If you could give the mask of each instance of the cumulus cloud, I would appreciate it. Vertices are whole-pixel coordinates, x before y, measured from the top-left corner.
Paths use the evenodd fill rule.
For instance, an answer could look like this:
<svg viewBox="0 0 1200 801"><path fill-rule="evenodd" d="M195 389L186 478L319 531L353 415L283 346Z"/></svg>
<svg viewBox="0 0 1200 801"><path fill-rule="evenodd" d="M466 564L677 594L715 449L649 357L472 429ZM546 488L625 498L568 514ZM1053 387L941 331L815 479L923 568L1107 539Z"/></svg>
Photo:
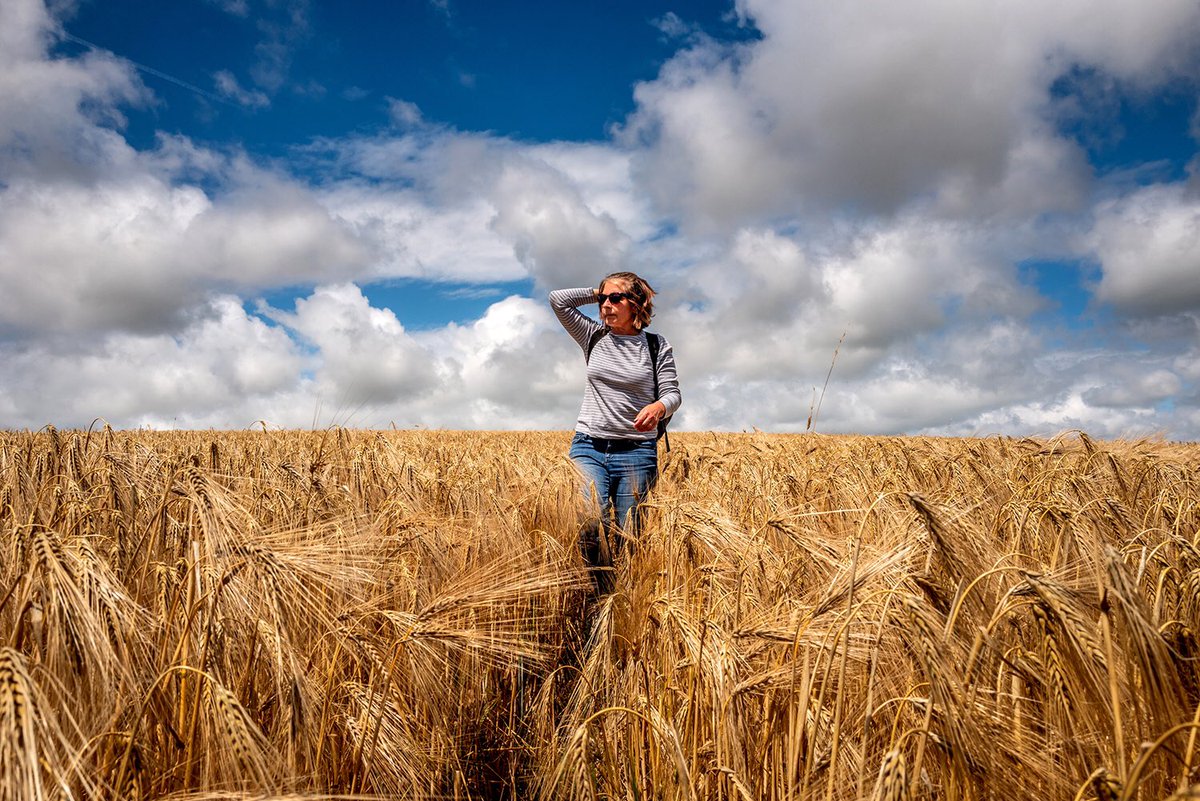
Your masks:
<svg viewBox="0 0 1200 801"><path fill-rule="evenodd" d="M1152 186L1103 204L1098 210L1089 241L1101 266L1102 275L1096 294L1098 300L1112 304L1122 311L1140 315L1160 315L1200 309L1200 198L1180 184Z"/></svg>
<svg viewBox="0 0 1200 801"><path fill-rule="evenodd" d="M650 203L635 187L631 170L631 154L606 145L558 142L528 146L524 150L528 158L555 171L574 188L583 204L591 214L603 218L610 218L616 225L617 229L634 242L643 243L659 234L663 221L654 216Z"/></svg>
<svg viewBox="0 0 1200 801"><path fill-rule="evenodd" d="M1185 0L1155 4L1062 2L1049 9L1037 3L951 4L928 0L887 3L798 3L785 0L742 0L736 8L764 34L761 41L731 46L705 39L677 55L655 80L636 87L638 109L624 130L625 141L650 145L638 163L643 187L662 209L695 226L727 229L759 216L848 207L888 213L919 199L935 198L955 213L1031 213L1078 208L1088 174L1082 153L1053 129L1050 89L1058 76L1082 63L1131 82L1159 79L1195 37L1195 8ZM1020 187L1051 189L1048 193L1021 193Z"/></svg>
<svg viewBox="0 0 1200 801"><path fill-rule="evenodd" d="M15 182L0 194L0 255L6 264L21 266L6 278L7 290L0 298L0 330L13 332L82 331L101 329L159 330L176 324L214 288L251 289L343 274L359 269L367 259L367 249L308 194L294 186L274 182L238 190L215 202L196 186L174 185L145 171L97 185Z"/></svg>
<svg viewBox="0 0 1200 801"><path fill-rule="evenodd" d="M160 332L181 326L205 312L213 291L242 290L342 276L363 270L370 259L369 246L356 238L299 184L253 164L244 158L209 152L177 137L160 139L158 150L138 152L117 131L119 103L141 101L147 93L128 64L93 50L72 59L48 55L58 25L37 1L15 0L0 7L0 36L9 37L0 55L7 62L0 76L0 161L5 181L0 187L0 260L5 266L6 291L0 297L0 336L20 338L64 332L103 331ZM202 181L214 188L202 190L194 181Z"/></svg>
<svg viewBox="0 0 1200 801"><path fill-rule="evenodd" d="M492 305L483 317L471 324L422 333L416 338L432 353L437 354L443 381L435 405L422 410L423 418L441 426L477 428L565 428L564 420L573 422L578 406L584 366L580 349L562 331L546 303L512 295Z"/></svg>
<svg viewBox="0 0 1200 801"><path fill-rule="evenodd" d="M80 426L99 416L118 426L187 427L246 427L260 420L275 428L340 425L528 429L564 428L577 411L584 364L580 350L561 330L545 304L514 295L496 302L477 322L410 334L390 310L371 306L354 283L318 286L289 311L262 304L250 315L235 296L213 297L206 314L168 334L109 333L96 339L0 344L0 357L6 365L6 381L0 389L0 413L7 426L37 428L49 421Z"/></svg>
<svg viewBox="0 0 1200 801"><path fill-rule="evenodd" d="M611 216L588 209L577 189L561 173L534 162L514 162L502 173L492 192L496 215L492 223L495 230L512 242L516 256L541 286L586 285L622 266L628 239Z"/></svg>
<svg viewBox="0 0 1200 801"><path fill-rule="evenodd" d="M1186 380L1194 382L1200 379L1200 345L1193 345L1187 352L1180 354L1173 360L1172 367L1173 371Z"/></svg>
<svg viewBox="0 0 1200 801"><path fill-rule="evenodd" d="M327 159L335 175L322 201L362 237L380 246L376 274L382 277L416 276L456 280L501 281L530 276L543 288L571 283L585 285L625 264L634 236L650 236L656 228L644 205L631 191L627 156L608 148L563 143L530 146L451 131L419 130L394 137L363 138L324 143L312 149L315 158Z"/></svg>
<svg viewBox="0 0 1200 801"><path fill-rule="evenodd" d="M410 277L471 282L508 281L524 277L525 273L513 255L513 245L489 227L496 211L485 199L477 198L435 208L417 193L406 189L386 189L351 184L331 187L322 193L322 201L341 223L349 227L359 242L371 247L376 255L363 274L377 279Z"/></svg>
<svg viewBox="0 0 1200 801"><path fill-rule="evenodd" d="M545 303L513 295L493 303L481 318L467 325L452 324L435 330L407 332L390 310L372 307L355 284L320 286L309 297L298 300L294 313L265 307L260 312L292 333L306 352L304 390L271 407L269 423L295 421L320 408L316 421L379 427L394 424L401 427L523 429L564 428L577 411L584 366L580 349L564 334Z"/></svg>
<svg viewBox="0 0 1200 801"><path fill-rule="evenodd" d="M264 313L300 336L315 352L319 390L335 396L340 403L356 406L360 404L380 405L408 399L429 392L434 383L433 367L426 353L412 340L392 311L371 307L358 287L352 284L318 286L310 297L296 300L294 313L264 307Z"/></svg>
<svg viewBox="0 0 1200 801"><path fill-rule="evenodd" d="M869 227L835 246L817 247L801 236L787 236L770 229L742 229L725 248L687 270L685 280L672 282L659 319L686 344L678 356L689 367L709 375L724 374L738 380L823 375L838 339L846 337L839 354L839 373L857 378L880 368L892 354L907 353L925 338L940 340L920 357L924 362L955 347L964 333L990 333L1000 320L1010 326L1039 307L1041 301L1034 291L1019 282L1017 272L1005 263L987 233L957 225L935 224L921 217L907 217L887 226ZM1005 369L1001 363L988 366L993 370Z"/></svg>
<svg viewBox="0 0 1200 801"><path fill-rule="evenodd" d="M133 151L118 132L125 120L119 109L122 104L143 104L150 98L131 65L102 52L88 51L75 59L51 58L46 54L61 32L57 22L49 16L40 0L14 0L0 4L0 173L6 181L32 176L41 182L89 180L134 157Z"/></svg>
<svg viewBox="0 0 1200 801"><path fill-rule="evenodd" d="M1138 407L1147 407L1176 395L1183 386L1179 376L1170 370L1159 369L1146 372L1131 368L1127 365L1116 365L1112 371L1111 381L1103 385L1087 391L1082 394L1083 401L1091 406L1115 408Z"/></svg>
<svg viewBox="0 0 1200 801"><path fill-rule="evenodd" d="M206 313L168 333L151 335L114 332L92 339L71 339L68 343L52 337L33 342L0 344L0 355L5 365L6 380L0 388L0 410L6 426L39 428L49 421L66 421L80 426L99 416L119 426L245 426L277 405L277 398L294 390L304 357L284 332L246 314L237 298L222 295L211 300Z"/></svg>

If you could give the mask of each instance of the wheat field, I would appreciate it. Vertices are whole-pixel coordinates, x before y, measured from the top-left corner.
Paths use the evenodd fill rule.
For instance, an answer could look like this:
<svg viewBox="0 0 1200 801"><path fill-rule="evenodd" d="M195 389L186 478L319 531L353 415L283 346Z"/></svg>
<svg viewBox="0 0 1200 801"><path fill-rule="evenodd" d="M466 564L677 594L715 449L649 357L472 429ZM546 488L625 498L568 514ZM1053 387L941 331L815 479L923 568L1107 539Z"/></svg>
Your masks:
<svg viewBox="0 0 1200 801"><path fill-rule="evenodd" d="M1075 432L1051 439L956 439L675 433L640 537L616 563L610 594L596 595L575 547L581 511L564 432L122 432L100 428L0 435L0 799L309 798L379 796L400 799L1083 799L1200 798L1196 736L1200 723L1200 447L1155 441L1099 442Z"/></svg>

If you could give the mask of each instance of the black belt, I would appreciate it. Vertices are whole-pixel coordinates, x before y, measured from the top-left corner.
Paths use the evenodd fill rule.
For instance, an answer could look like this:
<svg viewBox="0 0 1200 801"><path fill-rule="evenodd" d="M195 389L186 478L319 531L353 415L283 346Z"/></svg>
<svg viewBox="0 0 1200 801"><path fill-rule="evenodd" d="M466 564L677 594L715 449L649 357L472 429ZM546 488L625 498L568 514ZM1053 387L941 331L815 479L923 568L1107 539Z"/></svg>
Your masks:
<svg viewBox="0 0 1200 801"><path fill-rule="evenodd" d="M597 451L606 453L621 452L626 452L635 449L646 441L644 440L618 439L609 439L589 436L590 441Z"/></svg>

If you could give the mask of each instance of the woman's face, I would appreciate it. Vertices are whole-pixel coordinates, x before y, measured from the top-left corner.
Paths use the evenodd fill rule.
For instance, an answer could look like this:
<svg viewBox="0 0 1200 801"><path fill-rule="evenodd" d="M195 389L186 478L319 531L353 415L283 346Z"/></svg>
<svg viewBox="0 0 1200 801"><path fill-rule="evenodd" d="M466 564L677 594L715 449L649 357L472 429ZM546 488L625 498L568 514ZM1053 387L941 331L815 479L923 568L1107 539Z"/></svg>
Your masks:
<svg viewBox="0 0 1200 801"><path fill-rule="evenodd" d="M601 321L616 333L623 334L636 334L639 330L634 323L635 317L635 311L634 302L628 298L622 300L614 305L611 300L606 298L600 306L600 313ZM605 295L618 292L629 292L628 282L617 280L608 280L601 285L600 293Z"/></svg>

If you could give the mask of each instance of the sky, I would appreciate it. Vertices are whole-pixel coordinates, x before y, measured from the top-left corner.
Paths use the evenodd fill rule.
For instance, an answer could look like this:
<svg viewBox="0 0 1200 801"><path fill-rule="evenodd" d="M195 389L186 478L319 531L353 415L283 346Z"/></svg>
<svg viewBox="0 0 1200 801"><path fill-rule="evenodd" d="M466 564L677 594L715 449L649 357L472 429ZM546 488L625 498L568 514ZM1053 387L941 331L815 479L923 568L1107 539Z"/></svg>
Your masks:
<svg viewBox="0 0 1200 801"><path fill-rule="evenodd" d="M291 428L572 429L582 396L583 356L547 306L549 289L595 285L609 271L636 270L658 290L653 327L675 351L684 401L672 428L727 431L1046 436L1077 429L1094 436L1200 440L1200 7L1198 0L731 0L609 0L602 2L211 0L0 0L0 428L85 427L99 419L121 428Z"/></svg>

